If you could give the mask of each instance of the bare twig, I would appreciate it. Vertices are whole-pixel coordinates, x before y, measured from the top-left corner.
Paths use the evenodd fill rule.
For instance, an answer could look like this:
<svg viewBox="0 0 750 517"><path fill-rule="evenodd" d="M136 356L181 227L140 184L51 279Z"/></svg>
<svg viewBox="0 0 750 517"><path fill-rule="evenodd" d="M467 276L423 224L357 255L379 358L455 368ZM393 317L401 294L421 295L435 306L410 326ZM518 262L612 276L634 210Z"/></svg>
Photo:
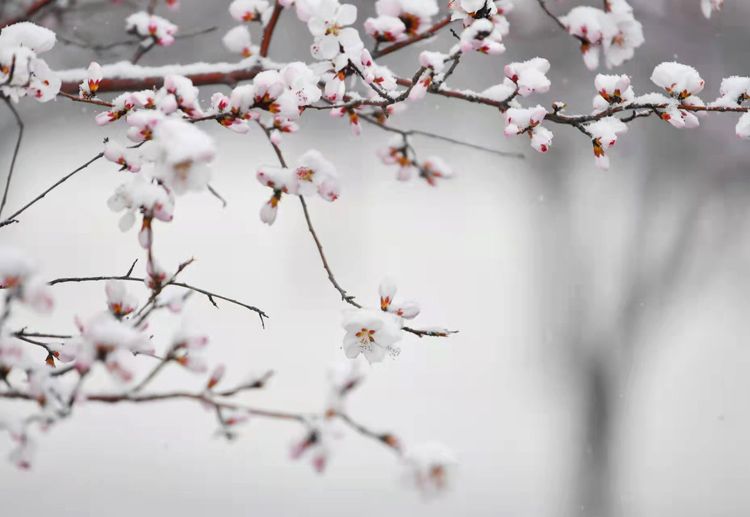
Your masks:
<svg viewBox="0 0 750 517"><path fill-rule="evenodd" d="M50 192L69 179L96 161L103 157L103 153L99 153L85 163L61 178L48 188L4 220L0 221L0 227L8 225L16 221L16 217L17 217L46 196Z"/></svg>
<svg viewBox="0 0 750 517"><path fill-rule="evenodd" d="M446 16L424 31L405 40L374 51L372 54L373 58L378 58L392 53L418 42L434 36L439 31L451 23L451 15L446 15Z"/></svg>
<svg viewBox="0 0 750 517"><path fill-rule="evenodd" d="M36 0L28 6L22 14L14 18L2 21L0 21L0 29L13 24L29 20L43 9L55 3L57 0Z"/></svg>
<svg viewBox="0 0 750 517"><path fill-rule="evenodd" d="M264 318L270 318L265 312L258 308L235 299L219 294L182 282L173 281L166 284L164 287L173 286L190 290L202 294L207 297L214 306L217 306L215 300L222 300L244 308L258 314L263 325L264 325ZM125 276L104 276L59 278L48 282L52 286L63 283L94 282L113 280L130 281L144 283L144 278L127 275Z"/></svg>
<svg viewBox="0 0 750 517"><path fill-rule="evenodd" d="M14 171L16 162L19 152L21 143L23 138L24 128L24 124L18 112L11 101L6 97L2 97L14 117L18 128L18 133L10 164L2 197L0 204L0 216L6 204L11 181Z"/></svg>

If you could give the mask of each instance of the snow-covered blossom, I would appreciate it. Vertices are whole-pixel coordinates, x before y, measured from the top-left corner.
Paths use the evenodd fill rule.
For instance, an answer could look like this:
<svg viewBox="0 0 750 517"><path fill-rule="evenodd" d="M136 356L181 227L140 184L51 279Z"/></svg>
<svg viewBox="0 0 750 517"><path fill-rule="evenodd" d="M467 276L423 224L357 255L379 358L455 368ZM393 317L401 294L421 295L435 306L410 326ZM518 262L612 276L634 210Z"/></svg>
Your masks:
<svg viewBox="0 0 750 517"><path fill-rule="evenodd" d="M204 357L200 355L200 351L204 349L208 343L208 337L202 334L194 332L193 330L183 324L178 330L173 337L170 353L175 359L178 364L191 371L197 373L204 373L209 369Z"/></svg>
<svg viewBox="0 0 750 517"><path fill-rule="evenodd" d="M664 62L655 67L652 74L651 79L656 85L662 88L672 97L682 100L703 90L705 83L696 70L691 66L673 62Z"/></svg>
<svg viewBox="0 0 750 517"><path fill-rule="evenodd" d="M381 42L392 42L401 41L407 38L406 33L406 26L399 18L391 16L379 16L375 18L369 18L365 21L364 26L365 32L372 37Z"/></svg>
<svg viewBox="0 0 750 517"><path fill-rule="evenodd" d="M438 156L428 156L421 164L421 175L430 185L435 186L437 183L436 179L445 179L453 177L453 171L452 169L445 160Z"/></svg>
<svg viewBox="0 0 750 517"><path fill-rule="evenodd" d="M261 220L270 225L275 221L278 205L282 194L289 194L305 196L317 193L324 199L328 201L334 201L339 197L340 187L337 173L333 164L323 157L321 153L315 150L309 150L298 159L294 169L270 166L265 166L258 168L256 176L259 182L265 186L273 189L273 194L269 201L264 204L261 210Z"/></svg>
<svg viewBox="0 0 750 517"><path fill-rule="evenodd" d="M723 79L720 88L720 97L715 101L711 103L711 106L730 107L738 107L744 102L750 99L750 77L731 76Z"/></svg>
<svg viewBox="0 0 750 517"><path fill-rule="evenodd" d="M546 93L549 89L551 84L546 75L550 67L549 61L543 58L536 57L527 61L519 63L511 63L505 66L504 71L507 78L517 85L519 95L526 97L533 93Z"/></svg>
<svg viewBox="0 0 750 517"><path fill-rule="evenodd" d="M352 360L342 360L337 362L328 369L328 379L330 387L330 391L327 402L326 413L333 414L343 411L345 402L347 395L363 381L365 374L362 365L363 360L358 359Z"/></svg>
<svg viewBox="0 0 750 517"><path fill-rule="evenodd" d="M100 83L103 78L103 72L101 66L95 62L91 62L87 71L87 78L79 84L79 95L84 98L89 98L94 96L98 90Z"/></svg>
<svg viewBox="0 0 750 517"><path fill-rule="evenodd" d="M245 22L261 21L265 24L273 9L272 3L267 0L234 0L229 7L230 14L235 20Z"/></svg>
<svg viewBox="0 0 750 517"><path fill-rule="evenodd" d="M162 46L168 46L174 43L175 39L174 36L179 28L165 18L143 11L139 11L131 15L126 18L126 30L143 38L145 42L150 40L157 45Z"/></svg>
<svg viewBox="0 0 750 517"><path fill-rule="evenodd" d="M426 496L434 496L447 489L451 486L458 463L454 453L443 444L436 442L428 442L408 448L405 452L404 460L409 470L408 475L413 485Z"/></svg>
<svg viewBox="0 0 750 517"><path fill-rule="evenodd" d="M321 98L322 93L318 85L320 78L310 67L300 62L292 62L277 70L269 70L259 73L252 84L244 84L233 89L229 97L217 92L212 96L209 114L217 115L217 122L237 132L244 133L249 130L248 122L260 119L262 111L270 114L273 119L263 124L272 129L272 137L278 144L278 132L295 132L299 128L294 121L298 119L304 107L317 101Z"/></svg>
<svg viewBox="0 0 750 517"><path fill-rule="evenodd" d="M745 139L750 139L750 113L744 113L740 118L736 126L735 130L738 137Z"/></svg>
<svg viewBox="0 0 750 517"><path fill-rule="evenodd" d="M116 317L121 318L128 315L134 311L138 305L138 301L135 296L128 292L124 282L113 280L108 280L105 285L105 290L107 298L107 305L111 313Z"/></svg>
<svg viewBox="0 0 750 517"><path fill-rule="evenodd" d="M123 93L111 101L112 106L108 111L102 112L96 115L95 120L98 125L104 125L120 119L136 106L135 100L134 100L132 95L128 93Z"/></svg>
<svg viewBox="0 0 750 517"><path fill-rule="evenodd" d="M396 284L390 279L384 279L379 286L380 306L381 310L395 315L401 318L408 319L413 319L420 313L419 305L413 301L396 301L394 299L397 289Z"/></svg>
<svg viewBox="0 0 750 517"><path fill-rule="evenodd" d="M123 170L127 170L131 172L138 172L141 168L142 159L138 149L127 148L121 144L113 140L109 140L105 145L104 152L104 157L108 160L113 162L121 166Z"/></svg>
<svg viewBox="0 0 750 517"><path fill-rule="evenodd" d="M738 108L742 107L743 103L750 99L750 77L731 76L722 80L720 91L720 97L709 105L713 107L730 108ZM744 139L750 138L750 116L746 112L739 119L735 129L737 136Z"/></svg>
<svg viewBox="0 0 750 517"><path fill-rule="evenodd" d="M215 145L213 140L210 136L195 125L179 119L170 118L157 125L154 129L154 143L157 147L156 163L153 172L153 177L161 181L169 188L177 194L181 194L190 190L200 191L206 188L212 171L208 165L215 155Z"/></svg>
<svg viewBox="0 0 750 517"><path fill-rule="evenodd" d="M615 117L605 117L588 125L587 129L591 134L595 159L597 166L605 170L609 168L610 162L609 158L605 153L609 148L615 145L618 135L627 132L627 125Z"/></svg>
<svg viewBox="0 0 750 517"><path fill-rule="evenodd" d="M481 92L481 96L500 102L508 102L511 107L520 107L520 105L515 98L516 86L510 79L507 78L501 83L490 87Z"/></svg>
<svg viewBox="0 0 750 517"><path fill-rule="evenodd" d="M132 227L135 221L136 214L140 213L144 215L142 228L139 234L139 241L144 248L148 248L151 241L151 218L167 222L172 220L174 208L174 198L172 194L159 184L153 183L140 174L134 174L129 182L121 184L109 199L108 204L111 210L118 212L125 211L118 224L122 232L126 231Z"/></svg>
<svg viewBox="0 0 750 517"><path fill-rule="evenodd" d="M569 33L581 41L581 50L586 66L592 70L598 68L600 48L603 51L607 68L618 66L633 56L635 49L641 46L644 40L641 24L633 16L632 9L625 0L608 3L608 11L588 6L579 6L572 9L567 15L560 17L560 21L566 28Z"/></svg>
<svg viewBox="0 0 750 517"><path fill-rule="evenodd" d="M379 151L379 155L383 163L389 165L398 165L397 179L401 181L406 181L411 179L418 171L417 165L409 156L408 151L409 151L407 143L400 135L394 135L390 140L387 147Z"/></svg>
<svg viewBox="0 0 750 517"><path fill-rule="evenodd" d="M189 117L197 117L201 116L201 109L198 101L199 89L195 87L190 79L184 76L178 75L169 75L165 77L163 89L168 93L174 96L176 102L179 109Z"/></svg>
<svg viewBox="0 0 750 517"><path fill-rule="evenodd" d="M250 57L253 53L250 31L244 26L240 25L229 30L222 39L223 44L230 52L237 53L245 57Z"/></svg>
<svg viewBox="0 0 750 517"><path fill-rule="evenodd" d="M97 360L104 363L108 371L118 379L125 382L132 380L134 374L131 362L134 352L152 352L152 347L148 336L125 321L119 319L109 312L102 312L84 322L76 321L81 335L67 341L64 348L66 357L74 361L76 367L80 372L88 371Z"/></svg>
<svg viewBox="0 0 750 517"><path fill-rule="evenodd" d="M617 106L631 103L635 97L633 90L630 84L630 78L626 75L610 75L598 74L595 79L595 87L598 93L593 100L593 105L595 112L603 111L612 106Z"/></svg>
<svg viewBox="0 0 750 517"><path fill-rule="evenodd" d="M340 436L340 435L333 427L330 421L318 419L308 422L308 428L302 437L294 443L291 448L291 458L298 459L304 456L308 457L317 472L322 473L325 469L333 451L335 442Z"/></svg>
<svg viewBox="0 0 750 517"><path fill-rule="evenodd" d="M344 315L343 326L346 332L343 342L344 352L348 358L353 359L362 354L370 363L382 361L387 354L396 355L401 351L394 345L401 337L401 328L398 322L398 318L389 313L372 311L367 309L347 310Z"/></svg>
<svg viewBox="0 0 750 517"><path fill-rule="evenodd" d="M713 11L719 11L723 4L724 0L701 0L701 8L703 13L706 18L710 18Z"/></svg>
<svg viewBox="0 0 750 517"><path fill-rule="evenodd" d="M46 102L56 97L60 89L61 81L57 76L37 54L48 51L54 46L56 39L55 33L45 28L29 22L21 22L3 28L0 32L0 94L16 102L22 97L28 95L41 102Z"/></svg>
<svg viewBox="0 0 750 517"><path fill-rule="evenodd" d="M37 269L32 259L19 249L3 246L0 249L0 288L9 290L11 296L30 306L34 310L45 313L50 312L53 306L53 299L49 287L37 274Z"/></svg>
<svg viewBox="0 0 750 517"><path fill-rule="evenodd" d="M520 135L525 133L528 134L531 140L531 146L536 150L543 153L548 151L553 137L552 132L542 126L541 123L544 119L547 113L545 107L538 105L532 108L510 108L505 112L506 122L506 127L504 132L506 136Z"/></svg>
<svg viewBox="0 0 750 517"><path fill-rule="evenodd" d="M380 41L397 41L419 33L430 24L431 17L437 14L439 10L436 0L379 0L374 4L378 15L376 18L368 18L365 22L365 28L366 32Z"/></svg>
<svg viewBox="0 0 750 517"><path fill-rule="evenodd" d="M684 99L680 100L657 93L650 93L636 97L635 102L639 104L647 104L660 106L658 112L661 119L669 123L674 127L679 129L686 128L694 128L699 126L699 121L696 115L690 111L682 108L682 106L696 105L697 106L704 106L701 100L695 96L691 96Z"/></svg>
<svg viewBox="0 0 750 517"><path fill-rule="evenodd" d="M467 52L472 50L487 54L494 55L500 54L505 51L505 47L502 41L502 32L500 28L489 19L482 18L474 21L471 25L465 28L460 35L459 47L462 52Z"/></svg>
<svg viewBox="0 0 750 517"><path fill-rule="evenodd" d="M338 176L334 165L323 157L321 153L315 150L309 150L301 156L297 163L297 167L294 172L296 178L297 188L297 194L302 195L311 195L317 192L320 196L329 201L334 201L338 198L339 192L339 185Z"/></svg>

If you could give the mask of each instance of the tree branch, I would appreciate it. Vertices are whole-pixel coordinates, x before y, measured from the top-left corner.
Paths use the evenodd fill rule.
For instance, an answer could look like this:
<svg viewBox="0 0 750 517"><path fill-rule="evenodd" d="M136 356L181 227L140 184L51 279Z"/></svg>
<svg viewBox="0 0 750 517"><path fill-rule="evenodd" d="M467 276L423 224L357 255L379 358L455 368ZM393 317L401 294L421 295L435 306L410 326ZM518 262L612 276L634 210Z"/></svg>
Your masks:
<svg viewBox="0 0 750 517"><path fill-rule="evenodd" d="M215 300L219 299L257 313L261 321L263 328L265 324L264 318L270 318L267 314L259 308L226 296L212 292L183 282L171 281L165 284L164 287L174 286L190 290L202 294L207 297L212 304L217 307ZM131 281L143 283L146 279L127 275L129 276L103 276L81 277L68 277L55 279L47 283L51 286L64 283L95 282L111 280Z"/></svg>
<svg viewBox="0 0 750 517"><path fill-rule="evenodd" d="M90 165L104 156L103 153L99 153L88 161L71 172L65 175L44 191L4 220L0 221L0 228L15 222L18 216L39 201L44 198L47 194L72 177L89 166Z"/></svg>
<svg viewBox="0 0 750 517"><path fill-rule="evenodd" d="M6 204L11 181L14 171L24 132L24 124L18 112L11 101L6 97L3 97L3 99L13 115L18 126L18 133L16 143L13 152L5 185L1 201L0 202L0 216Z"/></svg>
<svg viewBox="0 0 750 517"><path fill-rule="evenodd" d="M265 57L268 55L272 38L278 21L283 10L283 6L276 0L272 14L264 30L260 48L260 56Z"/></svg>

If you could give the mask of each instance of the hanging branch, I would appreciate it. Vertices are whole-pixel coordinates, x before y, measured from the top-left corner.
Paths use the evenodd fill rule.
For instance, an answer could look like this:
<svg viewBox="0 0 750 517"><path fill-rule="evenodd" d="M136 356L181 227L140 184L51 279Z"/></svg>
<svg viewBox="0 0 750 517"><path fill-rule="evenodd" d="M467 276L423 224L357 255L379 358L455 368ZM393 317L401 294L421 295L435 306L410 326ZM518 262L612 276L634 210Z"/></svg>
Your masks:
<svg viewBox="0 0 750 517"><path fill-rule="evenodd" d="M9 109L12 113L18 126L18 132L16 141L11 160L1 201L0 202L0 215L1 215L7 201L10 185L15 168L16 161L18 156L24 132L24 124L18 112L11 101L4 96L3 99Z"/></svg>

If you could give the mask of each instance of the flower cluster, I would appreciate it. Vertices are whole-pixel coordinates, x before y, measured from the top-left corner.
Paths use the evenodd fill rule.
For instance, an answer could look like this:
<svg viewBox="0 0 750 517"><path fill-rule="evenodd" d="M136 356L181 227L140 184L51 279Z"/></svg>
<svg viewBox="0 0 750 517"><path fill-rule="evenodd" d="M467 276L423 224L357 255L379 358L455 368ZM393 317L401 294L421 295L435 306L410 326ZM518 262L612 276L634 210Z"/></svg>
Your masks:
<svg viewBox="0 0 750 517"><path fill-rule="evenodd" d="M249 129L249 122L261 120L261 112L269 115L268 120L264 121L264 126L271 128L274 141L278 143L281 133L295 132L298 128L295 122L305 107L319 100L322 92L318 86L319 76L305 64L300 62L292 62L278 70L267 70L260 73L255 77L252 84L244 84L233 89L229 96L216 92L211 99L211 106L207 114L214 116L220 124L239 133L246 133Z"/></svg>
<svg viewBox="0 0 750 517"><path fill-rule="evenodd" d="M298 159L297 166L293 169L282 167L267 166L261 167L257 170L257 178L260 183L273 190L272 196L261 208L260 217L263 222L270 225L274 223L277 215L278 206L283 194L289 194L303 196L318 194L324 199L330 202L334 201L339 197L340 187L338 176L334 165L323 157L321 153L315 150L309 150Z"/></svg>
<svg viewBox="0 0 750 517"><path fill-rule="evenodd" d="M379 286L379 303L380 311L364 308L359 308L345 311L343 321L344 332L343 347L346 356L351 359L356 359L361 353L370 363L382 361L386 355L397 356L401 350L394 344L401 339L402 333L403 320L415 318L420 312L418 304L413 301L395 301L394 297L397 289L393 281L386 279Z"/></svg>
<svg viewBox="0 0 750 517"><path fill-rule="evenodd" d="M38 275L33 261L24 253L18 249L6 247L0 247L0 289L4 289L7 304L12 300L18 300L39 312L45 313L51 311L54 303L48 286Z"/></svg>
<svg viewBox="0 0 750 517"><path fill-rule="evenodd" d="M513 8L512 0L452 0L448 3L452 11L452 19L459 19L463 21L464 29L460 35L460 41L452 51L459 50L463 52L474 51L494 55L503 53L506 49L501 39L509 33L509 24L506 16Z"/></svg>
<svg viewBox="0 0 750 517"><path fill-rule="evenodd" d="M178 27L165 18L144 11L140 11L130 15L126 20L126 30L130 33L134 34L142 38L141 45L145 47L151 45L168 46L174 43L176 34Z"/></svg>
<svg viewBox="0 0 750 517"><path fill-rule="evenodd" d="M526 134L530 139L532 148L542 153L546 153L550 148L553 136L552 132L543 126L541 124L547 114L546 109L539 104L531 108L509 108L505 113L506 126L504 132L505 136L512 136Z"/></svg>
<svg viewBox="0 0 750 517"><path fill-rule="evenodd" d="M421 32L431 24L432 18L440 11L436 0L377 0L375 4L377 17L367 19L364 24L365 31L379 42L393 42L402 41Z"/></svg>
<svg viewBox="0 0 750 517"><path fill-rule="evenodd" d="M695 95L703 90L705 83L696 70L690 66L674 62L665 62L656 66L651 77L652 82L663 89L667 93L667 97L658 93L639 97L636 101L640 103L648 103L661 104L665 106L660 112L660 117L677 128L693 128L699 126L698 116L683 107L698 106L704 106L703 101Z"/></svg>
<svg viewBox="0 0 750 517"><path fill-rule="evenodd" d="M599 67L600 49L603 54L607 68L620 65L633 57L635 49L641 46L644 41L642 25L634 18L632 8L625 0L609 0L605 2L606 10L588 6L579 6L572 9L567 15L560 17L560 21L566 28L569 33L581 41L581 50L585 64L591 71Z"/></svg>
<svg viewBox="0 0 750 517"><path fill-rule="evenodd" d="M235 20L246 23L253 22L260 22L264 24L267 22L273 10L272 2L265 0L234 0L229 6L229 13ZM242 24L236 26L228 31L222 39L223 44L230 52L237 53L246 58L256 53L255 47L253 47L250 32L246 25Z"/></svg>
<svg viewBox="0 0 750 517"><path fill-rule="evenodd" d="M56 41L54 32L29 22L21 22L3 28L0 32L0 93L14 102L18 102L20 98L27 95L34 98L40 102L46 102L55 98L60 89L61 83L60 79L38 55L52 49Z"/></svg>
<svg viewBox="0 0 750 517"><path fill-rule="evenodd" d="M453 177L453 172L450 166L441 158L437 156L430 156L420 162L406 137L399 135L393 135L387 147L379 151L381 161L387 165L398 165L397 177L398 181L409 181L417 175L422 178L431 186L437 185L437 180Z"/></svg>
<svg viewBox="0 0 750 517"><path fill-rule="evenodd" d="M440 442L426 442L407 449L404 455L404 460L408 470L409 479L426 497L432 497L449 488L454 480L457 460L453 452Z"/></svg>
<svg viewBox="0 0 750 517"><path fill-rule="evenodd" d="M720 88L720 97L715 101L710 104L710 106L731 108L741 108L746 101L750 100L750 78L746 77L732 76L722 80ZM750 138L750 113L743 113L736 126L736 133L738 137L745 139Z"/></svg>

